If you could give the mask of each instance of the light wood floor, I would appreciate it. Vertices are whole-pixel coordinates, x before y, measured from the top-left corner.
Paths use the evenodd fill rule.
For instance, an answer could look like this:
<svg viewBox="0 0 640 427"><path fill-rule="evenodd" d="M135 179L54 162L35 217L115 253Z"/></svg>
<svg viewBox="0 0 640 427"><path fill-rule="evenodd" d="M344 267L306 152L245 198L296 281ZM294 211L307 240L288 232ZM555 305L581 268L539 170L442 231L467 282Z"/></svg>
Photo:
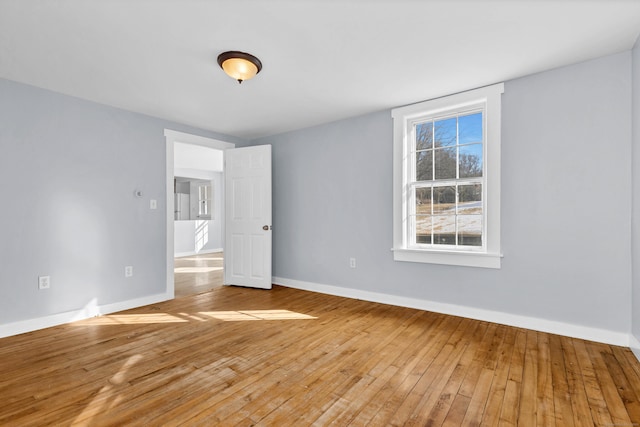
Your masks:
<svg viewBox="0 0 640 427"><path fill-rule="evenodd" d="M628 349L461 318L307 292L276 286L270 291L221 286L210 292L0 340L0 425L20 426L37 425L145 426L198 425L204 426L409 425L631 426L640 423L640 364Z"/></svg>
<svg viewBox="0 0 640 427"><path fill-rule="evenodd" d="M197 255L175 258L174 263L174 277L175 297L181 297L206 292L223 285L223 252L202 254Z"/></svg>

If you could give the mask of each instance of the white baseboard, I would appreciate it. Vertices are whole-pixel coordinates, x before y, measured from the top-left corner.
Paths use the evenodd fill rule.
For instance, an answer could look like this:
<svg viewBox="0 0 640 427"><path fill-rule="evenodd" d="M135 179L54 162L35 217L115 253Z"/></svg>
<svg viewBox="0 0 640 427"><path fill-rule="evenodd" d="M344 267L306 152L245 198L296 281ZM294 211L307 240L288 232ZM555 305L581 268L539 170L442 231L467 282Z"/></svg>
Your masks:
<svg viewBox="0 0 640 427"><path fill-rule="evenodd" d="M524 316L470 307L379 293L301 281L277 277L273 277L273 283L282 286L356 299L441 313L507 325L582 339L620 346L629 347L630 343L630 334L601 329L538 318ZM640 342L638 342L638 351L635 356L640 356Z"/></svg>
<svg viewBox="0 0 640 427"><path fill-rule="evenodd" d="M633 334L629 334L629 346L631 350L638 360L640 361L640 341Z"/></svg>
<svg viewBox="0 0 640 427"><path fill-rule="evenodd" d="M33 331L98 316L165 301L173 298L173 296L166 293L163 293L120 302L102 305L98 305L94 303L90 303L82 309L31 319L14 322L7 324L0 325L0 338Z"/></svg>
<svg viewBox="0 0 640 427"><path fill-rule="evenodd" d="M223 252L223 248L213 248L215 249L202 250L204 251L196 252L183 252L175 253L174 256L176 258L189 256L206 254L213 253Z"/></svg>
<svg viewBox="0 0 640 427"><path fill-rule="evenodd" d="M442 303L381 293L353 289L277 277L273 277L273 283L287 287L344 297L458 316L523 328L626 347L630 347L635 356L640 360L640 341L633 335L601 329L542 319L451 304ZM98 316L165 301L174 297L165 293L105 305L89 304L82 309L0 325L0 338L33 331Z"/></svg>

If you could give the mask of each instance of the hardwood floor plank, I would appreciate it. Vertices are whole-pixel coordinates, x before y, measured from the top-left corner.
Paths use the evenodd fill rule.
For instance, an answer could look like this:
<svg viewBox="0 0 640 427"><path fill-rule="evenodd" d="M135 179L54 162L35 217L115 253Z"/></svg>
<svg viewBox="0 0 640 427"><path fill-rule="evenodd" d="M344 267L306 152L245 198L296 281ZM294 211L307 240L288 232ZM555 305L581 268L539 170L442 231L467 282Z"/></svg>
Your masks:
<svg viewBox="0 0 640 427"><path fill-rule="evenodd" d="M487 331L478 344L470 368L461 385L458 394L471 398L475 389L479 377L486 360L490 347L494 341L498 330L498 325L492 322L488 327Z"/></svg>
<svg viewBox="0 0 640 427"><path fill-rule="evenodd" d="M546 426L555 427L556 423L553 382L551 367L551 359L549 345L549 334L537 332L537 353L538 359L536 363L537 369L536 380L537 378L536 393L536 426Z"/></svg>
<svg viewBox="0 0 640 427"><path fill-rule="evenodd" d="M472 425L478 425L484 416L486 402L490 396L489 392L495 377L495 373L498 357L497 349L501 346L505 335L505 327L500 325L496 328L496 332L489 346L486 351L483 365L476 382L467 411L463 420L463 424Z"/></svg>
<svg viewBox="0 0 640 427"><path fill-rule="evenodd" d="M635 363L637 360L630 349L617 346L611 346L615 358L620 367L616 368L616 374L612 376L615 384L619 389L624 403L628 410L632 422L640 425L640 414L638 411L638 405L640 401L640 390L633 385L640 384L640 364ZM618 378L622 379L618 382ZM627 377L621 378L621 376Z"/></svg>
<svg viewBox="0 0 640 427"><path fill-rule="evenodd" d="M398 373L399 369L395 364L398 360L423 332L423 326L418 326L418 321L424 326L424 316L416 316L414 321L408 324L395 335L391 341L369 359L368 365L375 364L372 368L365 373L367 366L363 366L361 370L365 375L362 381L345 393L342 397L348 401L349 405L337 414L331 422L340 425L349 425L354 419L376 394ZM324 417L324 420L317 419L315 423L329 421L329 417Z"/></svg>
<svg viewBox="0 0 640 427"><path fill-rule="evenodd" d="M285 405L289 410L294 411L298 408L306 408L301 418L311 422L325 411L315 403L316 393L341 395L336 390L347 386L355 381L360 381L370 365L368 361L359 367L357 363L362 362L361 353L366 348L372 349L362 342L375 343L374 353L378 352L386 346L392 337L376 334L372 336L369 327L358 336L358 341L347 342L341 351L335 351L326 348L326 355L319 361L320 369L301 368L303 372L308 372L306 384L308 392L300 394L287 401ZM278 418L280 414L271 414L263 420L263 422L276 423L285 421ZM328 375L334 375L340 381L332 382L320 381ZM329 406L335 402L338 398L333 398L324 405ZM336 371L336 360L340 360L340 369Z"/></svg>
<svg viewBox="0 0 640 427"><path fill-rule="evenodd" d="M456 358L464 347L455 345L459 342L460 325L463 319L454 318L448 328L442 328L447 331L435 339L430 345L432 349L416 366L399 387L402 396L401 401L394 399L394 404L387 407L390 411L381 411L374 417L372 425L382 421L386 424L401 425L407 421L422 396L419 390L430 390L429 385L440 375L440 371L446 369L447 362Z"/></svg>
<svg viewBox="0 0 640 427"><path fill-rule="evenodd" d="M370 339L366 329L377 322L369 320L378 316L384 316L384 312L378 312L371 310L351 322L343 327L351 331L363 329L358 335L351 336L349 340L338 342L334 340L329 342L327 346L317 348L320 352L312 364L305 364L298 367L300 373L308 372L310 375L297 376L297 381L307 385L304 380L308 380L308 393L297 393L295 398L286 399L285 406L294 408L296 405L308 407L306 400L311 399L314 393L328 393L331 387L340 386L333 383L320 384L321 378L332 372L336 365L334 360L341 359L343 367L340 372L345 381L350 380L348 373L354 369L346 363L350 360L355 359L353 348L357 348L361 339ZM279 423L278 414L269 414L266 420L272 423ZM308 408L304 415L309 416L314 412ZM300 360L299 354L295 354L295 360Z"/></svg>
<svg viewBox="0 0 640 427"><path fill-rule="evenodd" d="M477 342L481 340L486 330L488 325L486 324L477 324L477 328L474 334L470 337L469 342L456 366L444 387L440 390L433 390L438 393L431 394L438 399L432 405L428 413L425 412L425 425L441 425L452 408L463 380L466 376L471 365L477 348ZM425 406L430 405L425 402ZM462 409L453 409L459 411ZM462 412L463 417L465 412Z"/></svg>
<svg viewBox="0 0 640 427"><path fill-rule="evenodd" d="M478 341L474 338L477 331L486 331L478 322L468 323L468 319L463 319L457 330L465 333L453 335L448 343L461 350L458 356L450 355L447 361L434 379L435 383L429 392L422 395L409 419L406 420L405 425L414 426L435 423L438 410L442 412L442 416L447 415L445 409L448 405L449 401L447 385L449 385L451 399L455 396L464 376L470 365L475 347Z"/></svg>
<svg viewBox="0 0 640 427"><path fill-rule="evenodd" d="M612 381L612 386L615 386L621 401L624 405L626 414L629 418L631 423L636 423L640 422L640 404L631 384L628 378L633 376L628 377L618 359L612 349L612 352L602 352L600 353Z"/></svg>
<svg viewBox="0 0 640 427"><path fill-rule="evenodd" d="M430 313L424 326L418 329L419 335L411 340L411 345L405 347L398 357L390 362L390 367L396 369L396 375L392 376L369 400L349 425L362 426L370 425L374 417L379 413L378 417L382 419L389 408L395 405L390 401L398 389L430 350L429 343L436 338L437 332L444 330L441 326L447 317Z"/></svg>
<svg viewBox="0 0 640 427"><path fill-rule="evenodd" d="M506 389L510 365L516 338L517 328L506 328L506 332L502 344L498 350L498 357L494 371L494 375L486 404L486 408L492 409L484 412L481 422L481 426L497 426L500 422L500 417Z"/></svg>
<svg viewBox="0 0 640 427"><path fill-rule="evenodd" d="M518 416L520 409L520 397L522 385L526 344L526 330L520 329L516 329L516 336L509 365L509 369L507 383L505 389L504 399L500 411L500 425L513 426L517 425L518 421Z"/></svg>
<svg viewBox="0 0 640 427"><path fill-rule="evenodd" d="M451 427L455 427L463 425L463 421L470 403L471 399L465 395L461 394L457 394L445 419L442 424L442 426Z"/></svg>
<svg viewBox="0 0 640 427"><path fill-rule="evenodd" d="M594 422L589 405L589 401L586 393L584 381L572 338L561 337L561 345L565 362L564 367L566 372L567 388L567 392L569 393L574 425L582 427L593 426Z"/></svg>
<svg viewBox="0 0 640 427"><path fill-rule="evenodd" d="M312 404L311 406L312 410L306 411L300 419L301 422L316 422L315 417L322 415L320 414L326 410L321 406ZM351 373L355 375L366 374L371 374L371 372L368 372L368 365L364 365L364 369L353 372ZM423 320L421 317L416 325L420 330L420 324L423 324ZM380 337L388 336L384 332ZM392 344L388 341L384 341L383 346L387 343ZM420 339L420 336L417 336L417 339ZM376 350L376 354L379 350ZM302 405L301 408L305 408ZM385 347L380 347L381 349ZM361 378L356 378L359 380Z"/></svg>
<svg viewBox="0 0 640 427"><path fill-rule="evenodd" d="M387 425L389 418L393 416L396 411L416 385L427 369L436 358L440 350L452 332L459 323L459 318L436 315L438 319L429 330L427 334L416 342L416 350L404 364L394 363L399 368L398 375L389 382L389 386L383 392L374 396L374 404L370 403L363 412L369 415L373 412L368 409L377 407L377 412L367 421L367 425L376 426ZM358 417L358 421L364 417Z"/></svg>
<svg viewBox="0 0 640 427"><path fill-rule="evenodd" d="M583 382L592 418L596 425L613 425L614 423L609 412L602 390L598 381L597 375L588 350L589 345L582 340L572 340L580 370L581 379Z"/></svg>
<svg viewBox="0 0 640 427"><path fill-rule="evenodd" d="M571 402L572 396L569 390L569 384L567 376L567 369L565 365L565 358L562 346L562 337L555 335L549 335L549 355L551 374L552 388L552 392L554 403L556 424L560 426L574 427L574 416Z"/></svg>
<svg viewBox="0 0 640 427"><path fill-rule="evenodd" d="M538 381L537 377L538 373L538 345L537 341L538 337L536 331L526 331L526 339L523 370L521 388L521 398L519 408L519 413L517 419L517 424L528 426L532 426L536 425L537 415L537 404L538 398L537 387Z"/></svg>
<svg viewBox="0 0 640 427"><path fill-rule="evenodd" d="M628 349L429 312L331 296L274 286L271 291L226 287L136 309L17 336L0 339L0 425L33 426L59 425L126 426L218 425L295 426L326 425L348 426L532 425L587 426L640 422L640 364Z"/></svg>
<svg viewBox="0 0 640 427"><path fill-rule="evenodd" d="M632 423L626 408L622 400L617 387L612 378L609 370L605 362L605 355L609 355L614 359L609 346L602 344L591 343L586 347L594 367L594 372L597 378L597 384L601 391L606 404L607 409L612 420L617 425L631 425Z"/></svg>

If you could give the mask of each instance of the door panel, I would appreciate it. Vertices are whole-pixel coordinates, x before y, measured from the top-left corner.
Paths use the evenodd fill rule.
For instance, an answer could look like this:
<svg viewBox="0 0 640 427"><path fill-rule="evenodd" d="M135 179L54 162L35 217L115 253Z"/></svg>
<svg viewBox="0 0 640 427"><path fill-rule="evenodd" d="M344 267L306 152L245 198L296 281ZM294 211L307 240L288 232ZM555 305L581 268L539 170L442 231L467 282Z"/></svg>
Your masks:
<svg viewBox="0 0 640 427"><path fill-rule="evenodd" d="M271 289L272 234L271 229L272 220L271 205L271 145L265 145L225 150L225 212L226 216L225 239L225 284L253 287Z"/></svg>

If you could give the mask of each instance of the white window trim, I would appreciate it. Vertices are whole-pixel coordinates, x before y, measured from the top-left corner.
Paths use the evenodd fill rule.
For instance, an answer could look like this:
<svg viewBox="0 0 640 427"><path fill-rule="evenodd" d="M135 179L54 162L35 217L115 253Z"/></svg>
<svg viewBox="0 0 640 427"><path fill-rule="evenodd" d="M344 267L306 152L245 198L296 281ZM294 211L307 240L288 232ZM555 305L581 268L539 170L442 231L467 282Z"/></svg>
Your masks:
<svg viewBox="0 0 640 427"><path fill-rule="evenodd" d="M501 95L504 91L504 84L501 83L453 95L393 109L392 116L394 124L393 161L393 248L394 260L399 261L416 262L490 268L500 268L502 256L500 242L500 222L501 108ZM483 192L486 196L484 205L486 222L485 234L486 243L483 251L426 249L410 248L407 241L408 200L406 193L408 186L408 174L411 169L407 125L418 117L459 109L478 103L484 103L486 121L484 153L486 188Z"/></svg>

